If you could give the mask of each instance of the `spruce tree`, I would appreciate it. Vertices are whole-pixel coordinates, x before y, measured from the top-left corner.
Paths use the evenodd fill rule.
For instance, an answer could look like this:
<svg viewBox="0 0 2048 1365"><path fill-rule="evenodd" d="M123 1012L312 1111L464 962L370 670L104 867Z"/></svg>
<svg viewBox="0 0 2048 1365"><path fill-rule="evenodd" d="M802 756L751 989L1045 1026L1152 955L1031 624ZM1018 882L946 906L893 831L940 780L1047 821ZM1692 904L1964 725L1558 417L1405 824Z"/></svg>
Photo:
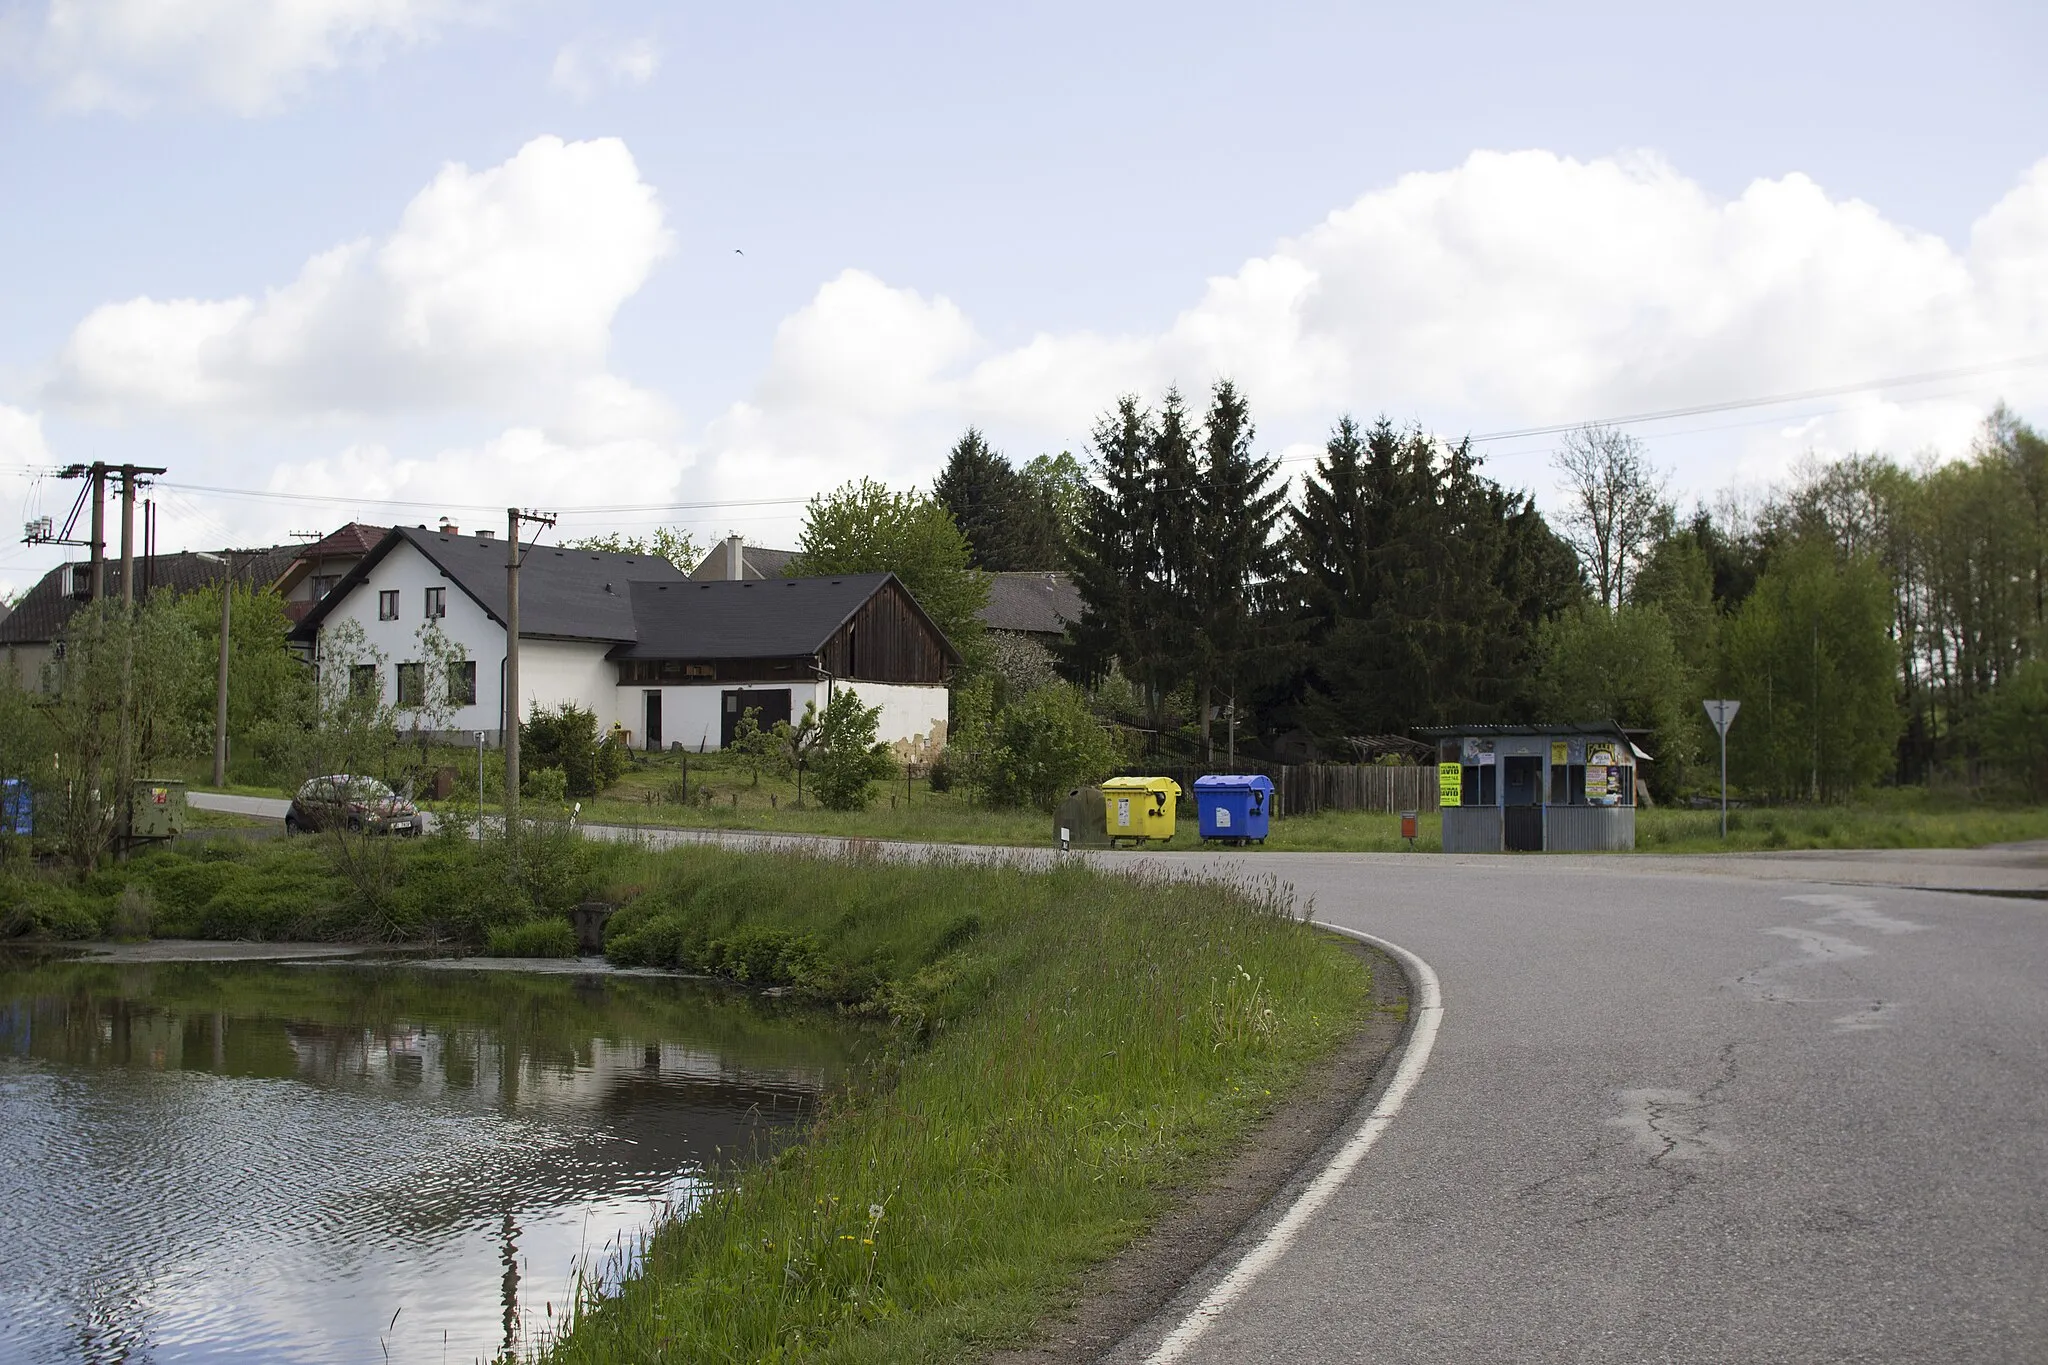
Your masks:
<svg viewBox="0 0 2048 1365"><path fill-rule="evenodd" d="M1157 554L1148 464L1153 438L1153 421L1135 395L1124 395L1113 410L1099 419L1091 435L1093 481L1087 489L1071 558L1074 582L1085 608L1081 621L1072 622L1060 649L1062 669L1076 681L1091 682L1103 676L1119 660L1134 679L1139 657L1144 588Z"/></svg>
<svg viewBox="0 0 2048 1365"><path fill-rule="evenodd" d="M1285 488L1272 486L1279 462L1252 454L1254 430L1245 398L1226 379L1215 386L1205 426L1194 497L1196 558L1191 583L1199 707L1205 761L1213 761L1213 737L1209 720L1212 697L1219 686L1233 699L1248 670L1260 666L1276 639L1270 614L1259 610L1258 593L1285 571L1285 551L1274 535L1285 501Z"/></svg>

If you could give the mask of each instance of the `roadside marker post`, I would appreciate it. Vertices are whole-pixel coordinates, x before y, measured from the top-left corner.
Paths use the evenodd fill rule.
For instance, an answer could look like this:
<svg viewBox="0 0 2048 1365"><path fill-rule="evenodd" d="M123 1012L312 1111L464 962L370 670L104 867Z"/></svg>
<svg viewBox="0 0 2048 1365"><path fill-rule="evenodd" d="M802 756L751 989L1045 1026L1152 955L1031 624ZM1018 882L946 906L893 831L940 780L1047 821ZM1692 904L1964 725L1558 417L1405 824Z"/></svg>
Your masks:
<svg viewBox="0 0 2048 1365"><path fill-rule="evenodd" d="M1716 728L1720 741L1721 771L1721 837L1725 841L1727 833L1727 732L1741 706L1740 700L1728 699L1711 699L1703 702L1707 715Z"/></svg>

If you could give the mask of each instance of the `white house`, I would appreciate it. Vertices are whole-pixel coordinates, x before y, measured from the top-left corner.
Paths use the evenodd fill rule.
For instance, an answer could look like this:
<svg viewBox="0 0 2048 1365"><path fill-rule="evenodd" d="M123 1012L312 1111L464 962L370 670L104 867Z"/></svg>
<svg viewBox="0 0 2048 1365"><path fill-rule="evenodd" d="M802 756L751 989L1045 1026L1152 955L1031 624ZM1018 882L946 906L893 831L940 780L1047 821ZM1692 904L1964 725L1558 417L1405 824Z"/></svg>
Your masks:
<svg viewBox="0 0 2048 1365"><path fill-rule="evenodd" d="M693 582L661 558L542 546L524 547L520 575L520 711L572 701L596 714L601 727L623 726L636 747L714 749L729 743L742 713L755 708L763 726L801 716L806 701L824 705L835 687L849 688L882 712L879 737L912 757L943 745L948 708L946 678L960 657L893 574ZM493 535L401 527L393 529L314 606L293 633L327 667L382 668L377 684L402 705L418 678L421 632L430 620L467 657L452 688L459 703L446 728L502 740L507 546ZM352 621L381 663L335 657L335 628Z"/></svg>

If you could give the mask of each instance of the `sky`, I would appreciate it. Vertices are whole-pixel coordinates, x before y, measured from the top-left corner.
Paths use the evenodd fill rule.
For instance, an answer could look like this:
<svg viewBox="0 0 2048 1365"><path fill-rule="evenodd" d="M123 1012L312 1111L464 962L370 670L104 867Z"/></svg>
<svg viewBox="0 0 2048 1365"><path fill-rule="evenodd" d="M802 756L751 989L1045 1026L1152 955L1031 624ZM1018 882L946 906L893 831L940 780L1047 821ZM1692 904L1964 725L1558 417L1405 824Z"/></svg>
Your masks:
<svg viewBox="0 0 2048 1365"><path fill-rule="evenodd" d="M0 559L0 591L24 589L67 552L15 543L15 522L68 511L77 490L48 471L91 459L155 464L163 548L280 543L353 520L501 525L511 503L561 513L558 537L679 523L697 537L791 543L807 496L860 476L927 485L969 423L1014 459L1086 446L1093 421L1123 393L1201 395L1226 376L1249 394L1261 448L1299 476L1340 414L1474 435L1494 477L1553 501L1552 434L1527 430L1713 406L1719 411L1631 423L1680 502L1784 481L1802 462L1870 450L1908 459L1960 457L1994 403L2048 426L2048 14L2028 4L1584 5L1152 4L720 6L527 0L0 0Z"/></svg>

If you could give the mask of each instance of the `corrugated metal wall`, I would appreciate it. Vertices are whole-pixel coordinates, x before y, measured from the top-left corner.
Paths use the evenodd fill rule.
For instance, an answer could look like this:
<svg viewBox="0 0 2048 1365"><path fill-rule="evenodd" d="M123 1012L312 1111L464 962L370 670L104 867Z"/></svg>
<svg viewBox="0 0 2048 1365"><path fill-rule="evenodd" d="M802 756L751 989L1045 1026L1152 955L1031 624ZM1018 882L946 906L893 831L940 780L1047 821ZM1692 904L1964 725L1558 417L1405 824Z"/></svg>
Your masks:
<svg viewBox="0 0 2048 1365"><path fill-rule="evenodd" d="M1635 848L1635 807L1550 806L1545 809L1545 851L1626 851Z"/></svg>
<svg viewBox="0 0 2048 1365"><path fill-rule="evenodd" d="M1501 808L1494 806L1444 807L1443 814L1443 851L1447 853L1500 853L1503 848L1503 821Z"/></svg>

